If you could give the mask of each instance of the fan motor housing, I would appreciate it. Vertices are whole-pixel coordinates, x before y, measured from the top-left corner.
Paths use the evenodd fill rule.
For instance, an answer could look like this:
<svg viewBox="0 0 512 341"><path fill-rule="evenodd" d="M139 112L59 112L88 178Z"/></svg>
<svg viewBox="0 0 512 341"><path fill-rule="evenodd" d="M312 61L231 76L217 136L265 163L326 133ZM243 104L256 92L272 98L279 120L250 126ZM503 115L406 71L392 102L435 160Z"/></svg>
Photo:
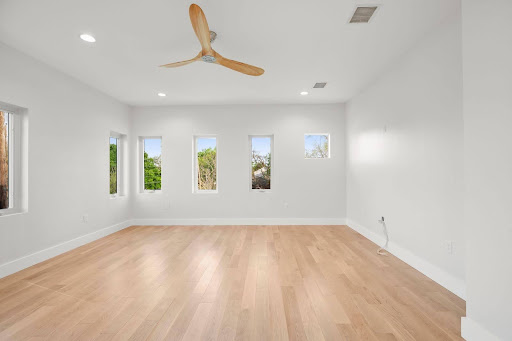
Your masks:
<svg viewBox="0 0 512 341"><path fill-rule="evenodd" d="M212 44L215 40L217 36L217 33L214 31L209 31L210 35L210 41Z"/></svg>
<svg viewBox="0 0 512 341"><path fill-rule="evenodd" d="M205 62L210 63L214 63L216 62L216 58L213 56L209 55L205 55L200 58Z"/></svg>

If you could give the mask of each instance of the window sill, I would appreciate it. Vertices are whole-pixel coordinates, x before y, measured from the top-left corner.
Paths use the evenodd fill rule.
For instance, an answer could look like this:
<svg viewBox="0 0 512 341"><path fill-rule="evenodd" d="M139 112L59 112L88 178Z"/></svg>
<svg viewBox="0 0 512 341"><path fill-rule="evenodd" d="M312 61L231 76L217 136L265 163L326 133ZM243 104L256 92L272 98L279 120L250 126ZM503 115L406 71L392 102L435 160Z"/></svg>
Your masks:
<svg viewBox="0 0 512 341"><path fill-rule="evenodd" d="M250 189L249 192L254 193L272 193L272 190L270 189Z"/></svg>
<svg viewBox="0 0 512 341"><path fill-rule="evenodd" d="M162 190L155 190L151 191L147 190L143 190L145 191L139 192L139 194L144 195L148 195L157 194L157 195L162 193Z"/></svg>
<svg viewBox="0 0 512 341"><path fill-rule="evenodd" d="M218 194L218 190L197 190L192 193L196 194Z"/></svg>
<svg viewBox="0 0 512 341"><path fill-rule="evenodd" d="M9 217L18 215L22 215L28 213L28 212L24 210L10 209L3 209L5 210L0 210L0 219L3 217Z"/></svg>

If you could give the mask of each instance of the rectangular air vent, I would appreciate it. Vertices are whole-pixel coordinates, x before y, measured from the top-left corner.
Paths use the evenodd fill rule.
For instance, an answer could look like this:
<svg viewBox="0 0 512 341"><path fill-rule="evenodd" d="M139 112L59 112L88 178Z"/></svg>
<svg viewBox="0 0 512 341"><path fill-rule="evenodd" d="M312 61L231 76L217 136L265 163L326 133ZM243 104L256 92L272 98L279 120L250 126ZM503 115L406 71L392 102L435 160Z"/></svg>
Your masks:
<svg viewBox="0 0 512 341"><path fill-rule="evenodd" d="M350 18L350 23L369 23L369 22L377 9L378 9L378 6L358 6L355 11L351 19Z"/></svg>
<svg viewBox="0 0 512 341"><path fill-rule="evenodd" d="M325 87L327 83L326 82L322 82L320 83L316 83L313 88L323 88Z"/></svg>

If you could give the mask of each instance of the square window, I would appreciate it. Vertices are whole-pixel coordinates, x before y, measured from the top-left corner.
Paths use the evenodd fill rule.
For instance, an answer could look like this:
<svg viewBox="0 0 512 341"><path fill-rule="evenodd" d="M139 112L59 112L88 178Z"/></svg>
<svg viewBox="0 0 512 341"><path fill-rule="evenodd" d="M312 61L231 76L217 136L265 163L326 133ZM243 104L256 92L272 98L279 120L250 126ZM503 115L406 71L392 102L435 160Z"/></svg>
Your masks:
<svg viewBox="0 0 512 341"><path fill-rule="evenodd" d="M330 158L330 134L305 134L304 140L305 150L305 159L317 159Z"/></svg>
<svg viewBox="0 0 512 341"><path fill-rule="evenodd" d="M217 141L216 137L211 137L208 136L204 137L195 137L194 152L195 165L194 188L196 192L216 192L218 187L217 184Z"/></svg>
<svg viewBox="0 0 512 341"><path fill-rule="evenodd" d="M273 143L273 136L250 136L249 138L251 150L251 190L263 191L271 189L271 184L273 165L272 159Z"/></svg>

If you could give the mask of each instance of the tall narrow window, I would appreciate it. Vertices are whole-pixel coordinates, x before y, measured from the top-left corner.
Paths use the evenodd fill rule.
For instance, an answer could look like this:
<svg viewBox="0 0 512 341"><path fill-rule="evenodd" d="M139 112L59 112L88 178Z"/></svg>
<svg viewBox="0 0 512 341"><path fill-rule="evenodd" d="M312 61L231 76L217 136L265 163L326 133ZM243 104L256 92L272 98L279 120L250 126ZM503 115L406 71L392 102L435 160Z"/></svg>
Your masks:
<svg viewBox="0 0 512 341"><path fill-rule="evenodd" d="M12 207L12 167L12 127L11 123L12 119L12 114L0 110L0 184L0 209L7 209Z"/></svg>
<svg viewBox="0 0 512 341"><path fill-rule="evenodd" d="M195 190L199 192L213 192L217 191L217 141L215 137L195 137Z"/></svg>
<svg viewBox="0 0 512 341"><path fill-rule="evenodd" d="M330 138L329 134L305 134L304 143L305 141L305 158L310 159L315 159L330 158Z"/></svg>
<svg viewBox="0 0 512 341"><path fill-rule="evenodd" d="M272 165L273 136L250 136L251 152L251 188L254 190L258 190L262 191L271 189Z"/></svg>
<svg viewBox="0 0 512 341"><path fill-rule="evenodd" d="M118 193L118 146L119 139L114 137L110 137L110 195L114 195Z"/></svg>
<svg viewBox="0 0 512 341"><path fill-rule="evenodd" d="M145 138L142 140L143 144L143 183L145 191L150 191L161 190L161 145L161 138Z"/></svg>

